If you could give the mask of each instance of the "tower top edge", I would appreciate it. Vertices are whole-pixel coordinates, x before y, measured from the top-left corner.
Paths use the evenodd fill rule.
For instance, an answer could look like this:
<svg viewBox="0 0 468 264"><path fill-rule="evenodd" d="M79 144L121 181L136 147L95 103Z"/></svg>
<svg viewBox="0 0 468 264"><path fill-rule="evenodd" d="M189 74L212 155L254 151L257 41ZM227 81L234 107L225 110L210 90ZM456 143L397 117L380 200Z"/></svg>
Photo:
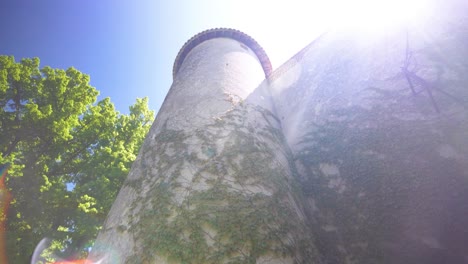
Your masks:
<svg viewBox="0 0 468 264"><path fill-rule="evenodd" d="M228 38L236 40L242 43L251 49L255 54L260 62L265 74L266 79L272 72L272 66L270 61L265 51L253 38L246 34L238 30L229 28L215 28L200 32L188 40L182 47L176 57L173 68L173 78L175 78L183 62L190 51L198 45L203 42L211 39L220 38Z"/></svg>

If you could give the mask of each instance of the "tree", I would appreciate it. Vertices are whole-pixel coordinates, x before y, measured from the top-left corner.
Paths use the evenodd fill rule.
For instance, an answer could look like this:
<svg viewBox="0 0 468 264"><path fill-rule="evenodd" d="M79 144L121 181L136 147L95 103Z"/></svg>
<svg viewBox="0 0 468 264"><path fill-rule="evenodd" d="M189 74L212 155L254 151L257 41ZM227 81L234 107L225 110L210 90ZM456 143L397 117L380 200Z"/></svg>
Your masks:
<svg viewBox="0 0 468 264"><path fill-rule="evenodd" d="M65 70L46 67L39 69L39 58L23 59L19 63L11 56L0 56L0 164L11 163L7 185L13 197L8 214L7 235L7 249L10 263L26 263L36 244L43 238L48 237L53 239L51 249L67 254L71 252L86 254L85 248L92 242L105 218L115 197L133 162L154 118L154 112L148 109L148 98L138 99L127 115L118 113L108 97L97 102L98 91L89 84L90 77L73 68Z"/></svg>

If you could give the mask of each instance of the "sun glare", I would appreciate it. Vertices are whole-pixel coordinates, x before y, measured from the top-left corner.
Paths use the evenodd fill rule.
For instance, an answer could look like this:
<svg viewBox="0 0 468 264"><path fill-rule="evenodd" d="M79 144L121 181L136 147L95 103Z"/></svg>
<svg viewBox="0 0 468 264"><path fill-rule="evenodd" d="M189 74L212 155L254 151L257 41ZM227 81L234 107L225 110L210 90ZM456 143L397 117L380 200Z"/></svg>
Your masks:
<svg viewBox="0 0 468 264"><path fill-rule="evenodd" d="M330 27L335 28L374 30L391 27L400 26L410 23L416 23L422 20L428 15L431 8L430 0L343 0L333 0L329 6L330 20Z"/></svg>

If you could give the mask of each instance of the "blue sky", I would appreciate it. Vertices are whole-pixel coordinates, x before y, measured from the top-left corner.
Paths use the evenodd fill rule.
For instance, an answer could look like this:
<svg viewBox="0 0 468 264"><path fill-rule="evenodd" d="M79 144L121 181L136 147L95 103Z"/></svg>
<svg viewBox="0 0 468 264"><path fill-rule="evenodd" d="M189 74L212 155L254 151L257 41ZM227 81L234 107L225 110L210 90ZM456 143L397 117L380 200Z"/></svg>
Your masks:
<svg viewBox="0 0 468 264"><path fill-rule="evenodd" d="M149 96L151 109L158 110L172 82L172 65L179 49L190 37L203 30L216 27L233 27L250 35L262 45L276 67L294 54L324 31L323 10L314 5L279 1L242 0L232 1L187 0L157 1L146 0L134 1L102 0L1 0L0 5L0 55L14 55L17 60L26 57L40 57L42 65L65 69L72 66L91 76L91 84L100 91L100 98L110 97L119 111L126 113L130 105L134 103L136 98Z"/></svg>

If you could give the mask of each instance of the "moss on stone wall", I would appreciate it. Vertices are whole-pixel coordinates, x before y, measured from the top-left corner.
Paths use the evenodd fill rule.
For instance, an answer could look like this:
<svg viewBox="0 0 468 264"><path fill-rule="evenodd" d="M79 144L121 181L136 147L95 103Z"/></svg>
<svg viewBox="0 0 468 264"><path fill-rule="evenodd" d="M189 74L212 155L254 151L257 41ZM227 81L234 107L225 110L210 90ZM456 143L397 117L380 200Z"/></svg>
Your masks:
<svg viewBox="0 0 468 264"><path fill-rule="evenodd" d="M426 236L434 236L439 242L444 239L435 232L441 215L450 214L449 209L444 209L444 204L461 204L460 197L450 197L450 193L458 193L468 190L468 179L458 159L441 155L441 149L446 148L455 153L456 144L444 131L456 131L460 129L460 124L454 120L441 120L431 108L422 108L423 115L417 120L403 120L400 111L391 111L400 108L405 104L395 105L377 104L371 108L352 107L337 109L329 112L331 118L315 125L301 142L304 146L296 156L296 161L304 167L302 185L308 199L313 199L318 211L309 210L312 228L319 239L317 245L320 251L328 260L338 263L394 263L395 259L406 263L407 250L415 252L412 258L415 262L421 249L410 249L415 243L417 235L405 230L418 230L418 222L423 223ZM380 98L395 96L379 94ZM447 230L449 223L445 223L443 228ZM433 230L425 230L430 226L434 226Z"/></svg>
<svg viewBox="0 0 468 264"><path fill-rule="evenodd" d="M292 178L287 164L278 160L277 150L285 147L283 135L268 122L276 122L270 113L262 109L248 109L245 105L227 113L202 129L195 129L191 131L174 131L164 127L154 138L157 149L144 149L142 160L156 161L154 167L148 167L144 175L135 179L129 179L125 184L137 190L149 189L148 193L141 194L132 207L134 217L130 219L128 231L132 233L139 247L135 254L127 259L126 263L153 263L156 258L166 259L171 263L255 263L261 257L273 257L281 259L295 259L296 263L317 257L310 239L306 235L306 228L294 206L291 184ZM247 111L257 112L261 119L249 120ZM150 176L151 171L157 171L158 175ZM279 155L288 155L286 150Z"/></svg>

